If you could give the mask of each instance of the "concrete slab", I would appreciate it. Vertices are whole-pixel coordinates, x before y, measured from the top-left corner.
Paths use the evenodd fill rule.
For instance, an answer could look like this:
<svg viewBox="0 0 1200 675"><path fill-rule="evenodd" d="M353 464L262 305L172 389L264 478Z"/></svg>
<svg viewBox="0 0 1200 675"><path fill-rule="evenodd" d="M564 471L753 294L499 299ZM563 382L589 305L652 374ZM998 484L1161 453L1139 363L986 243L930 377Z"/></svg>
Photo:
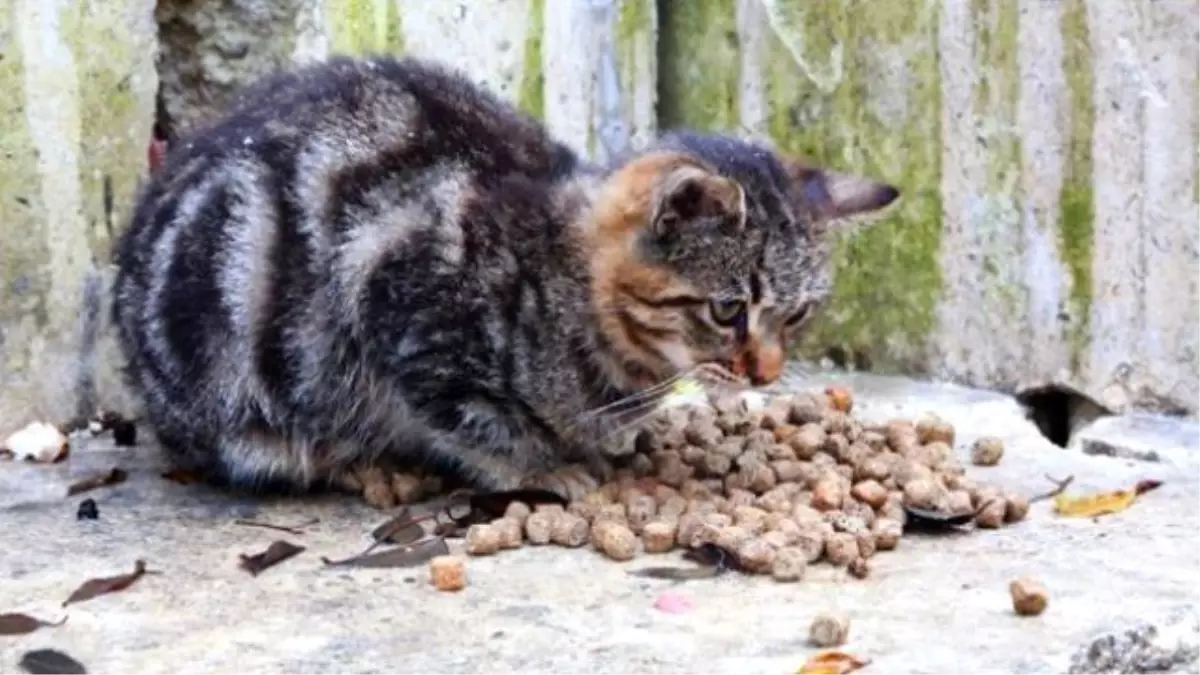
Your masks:
<svg viewBox="0 0 1200 675"><path fill-rule="evenodd" d="M788 386L818 386L842 378L855 388L859 412L871 418L935 411L958 425L962 453L977 434L1001 434L1009 446L999 467L968 467L971 476L1032 495L1048 488L1044 475L1076 477L1072 491L1118 490L1146 477L1165 481L1127 511L1094 521L1058 519L1047 502L1035 503L1028 520L1009 528L948 537L906 535L896 551L877 555L871 578L859 582L821 564L796 586L733 575L681 584L630 577L626 571L664 560L643 555L626 564L613 563L590 551L530 547L468 562L469 588L453 595L431 589L426 570L324 569L318 557L352 555L365 544L370 529L388 516L348 498L255 501L164 481L152 446L124 450L97 439L75 450L69 464L47 467L0 462L0 612L22 611L50 620L69 614L67 624L22 636L0 637L0 670L12 671L23 652L44 646L64 650L96 672L350 672L793 673L813 651L804 643L809 622L819 611L841 610L853 619L848 650L874 661L864 672L1067 672L1073 655L1100 637L1140 623L1156 624L1196 606L1200 573L1200 452L1170 452L1171 461L1150 462L1064 450L1042 439L1012 399L998 394L949 386L859 375L792 378ZM84 579L128 572L139 557L162 574L145 577L132 589L61 609L62 600ZM78 497L64 498L69 481L116 465L130 471L126 484L89 493L101 510L98 521L76 521ZM1037 618L1017 618L1010 609L1008 581L1026 575L1041 579L1051 594L1049 609ZM308 550L254 579L238 568L238 554L257 552L280 536ZM697 606L689 614L667 615L653 609L654 597L670 588L690 596ZM301 537L236 525L238 517L288 524L319 518Z"/></svg>

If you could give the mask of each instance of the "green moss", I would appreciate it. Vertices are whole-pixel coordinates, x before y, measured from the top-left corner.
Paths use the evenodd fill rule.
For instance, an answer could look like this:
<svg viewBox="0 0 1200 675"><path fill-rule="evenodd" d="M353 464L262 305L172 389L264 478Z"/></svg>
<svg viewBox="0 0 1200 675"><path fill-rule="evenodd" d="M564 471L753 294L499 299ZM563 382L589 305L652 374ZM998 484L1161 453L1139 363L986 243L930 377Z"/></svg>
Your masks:
<svg viewBox="0 0 1200 675"><path fill-rule="evenodd" d="M659 81L658 114L662 128L687 127L699 130L733 130L739 126L739 46L735 3L730 0L689 0L685 2L659 0L660 37L658 44Z"/></svg>
<svg viewBox="0 0 1200 675"><path fill-rule="evenodd" d="M814 356L836 347L851 353L867 353L877 370L923 371L925 349L937 320L936 310L942 287L939 252L943 213L940 195L941 157L941 96L937 44L937 1L920 2L816 4L800 2L779 3L788 14L784 25L797 33L772 39L764 73L769 112L768 129L781 151L806 158L836 170L851 171L891 182L902 190L903 200L889 218L839 240L834 261L836 278L832 301L803 344L803 351ZM897 117L876 114L866 102L868 81L896 81L908 82L907 109ZM844 58L841 80L831 82L828 94L813 84L796 62L797 52L813 72L836 75L832 53L841 44ZM912 56L905 58L886 58L892 48ZM887 68L903 68L906 72L888 72Z"/></svg>
<svg viewBox="0 0 1200 675"><path fill-rule="evenodd" d="M524 64L518 100L519 107L527 113L539 119L544 119L545 103L544 98L545 80L543 64L543 38L545 30L545 0L531 0L531 11L525 45Z"/></svg>
<svg viewBox="0 0 1200 675"><path fill-rule="evenodd" d="M332 52L339 54L401 53L404 49L403 26L399 6L400 0L341 0L337 2L326 0L326 7L330 14L329 22Z"/></svg>
<svg viewBox="0 0 1200 675"><path fill-rule="evenodd" d="M1092 269L1095 208L1092 189L1093 164L1092 147L1095 114L1093 88L1093 69L1090 32L1088 27L1085 0L1066 0L1062 18L1061 30L1064 42L1064 64L1070 95L1070 126L1069 145L1060 200L1060 248L1062 256L1071 274L1071 319L1068 338L1071 349L1072 370L1078 372L1089 334L1093 287Z"/></svg>
<svg viewBox="0 0 1200 675"><path fill-rule="evenodd" d="M0 237L0 323L10 323L32 315L40 326L46 323L45 293L48 283L44 262L48 256L42 213L43 207L37 170L37 152L30 135L25 108L24 65L18 41L16 19L17 3L2 3L0 7L0 43L9 47L0 51L0 86L7 94L0 99L0 162L5 167L0 172L0 225L7 236ZM26 351L9 344L0 360L0 373L7 366L10 372L22 369Z"/></svg>

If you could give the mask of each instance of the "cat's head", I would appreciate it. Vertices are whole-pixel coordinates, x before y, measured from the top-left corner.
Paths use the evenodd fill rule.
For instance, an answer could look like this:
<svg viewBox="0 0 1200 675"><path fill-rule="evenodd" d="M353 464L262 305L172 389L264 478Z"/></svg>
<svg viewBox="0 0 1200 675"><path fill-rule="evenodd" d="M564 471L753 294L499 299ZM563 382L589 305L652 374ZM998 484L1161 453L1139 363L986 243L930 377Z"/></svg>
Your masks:
<svg viewBox="0 0 1200 675"><path fill-rule="evenodd" d="M704 364L705 369L722 368L758 387L779 380L789 348L831 293L831 234L835 229L872 220L900 197L897 188L875 180L811 166L779 156L767 148L721 136L681 134L666 137L650 149L622 163L608 175L597 202L594 221L593 298L604 333L629 367L643 374L639 380L659 380Z"/></svg>

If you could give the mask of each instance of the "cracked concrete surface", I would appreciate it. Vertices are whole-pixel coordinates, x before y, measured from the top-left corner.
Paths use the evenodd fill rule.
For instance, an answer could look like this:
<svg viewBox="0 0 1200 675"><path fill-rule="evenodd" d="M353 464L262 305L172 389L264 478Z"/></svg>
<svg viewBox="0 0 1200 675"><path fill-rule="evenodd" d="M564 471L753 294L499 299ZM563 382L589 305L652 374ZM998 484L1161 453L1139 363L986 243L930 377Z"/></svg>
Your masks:
<svg viewBox="0 0 1200 675"><path fill-rule="evenodd" d="M1004 461L995 468L968 467L970 476L1032 495L1048 489L1044 475L1076 475L1072 492L1122 489L1145 477L1165 482L1125 512L1093 520L1058 519L1047 502L1035 503L1028 520L1009 528L951 536L906 536L896 551L875 556L872 577L860 582L822 563L796 586L734 575L677 585L697 606L689 614L665 615L652 607L656 595L678 584L628 576L625 571L665 560L642 555L627 564L608 561L590 549L526 548L468 560L468 589L451 595L431 589L426 568L365 570L323 569L319 556L340 557L361 550L371 528L388 517L347 497L258 501L164 481L148 435L136 449L117 449L99 438L75 449L69 462L51 467L0 463L0 613L19 610L51 621L69 614L67 624L21 636L0 637L0 671L11 672L24 651L47 646L63 650L95 672L513 672L794 672L813 651L804 643L809 622L819 611L842 610L853 619L847 650L874 661L864 672L1066 672L1073 654L1100 636L1163 621L1196 604L1200 565L1200 435L1192 422L1163 423L1169 433L1138 438L1157 447L1158 461L1088 454L1056 447L1041 438L1012 399L998 394L892 378L851 375L860 416L912 416L932 410L957 424L961 454L976 435L996 433L1008 441ZM138 557L162 574L144 577L131 589L63 609L60 604L83 579L129 572ZM74 512L83 496L64 497L69 482L118 464L130 472L125 484L88 493L99 505L99 521L76 521ZM1018 618L1011 612L1007 583L1018 576L1034 576L1050 589L1049 609L1040 617ZM306 546L306 552L254 578L238 568L238 554L258 552L278 537ZM296 536L232 524L240 516L291 525L318 516L320 522ZM816 377L802 386L822 386L828 378Z"/></svg>

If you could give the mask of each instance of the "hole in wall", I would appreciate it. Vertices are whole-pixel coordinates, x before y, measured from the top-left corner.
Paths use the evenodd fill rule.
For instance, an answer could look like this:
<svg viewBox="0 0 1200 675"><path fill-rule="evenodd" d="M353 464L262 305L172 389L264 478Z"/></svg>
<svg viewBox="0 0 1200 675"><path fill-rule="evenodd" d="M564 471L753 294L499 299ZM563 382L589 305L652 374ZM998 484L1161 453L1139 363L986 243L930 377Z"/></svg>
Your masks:
<svg viewBox="0 0 1200 675"><path fill-rule="evenodd" d="M1070 387L1059 385L1044 385L1023 390L1016 394L1016 399L1025 407L1027 419L1033 422L1045 438L1060 447L1067 447L1076 432L1083 427L1098 419L1112 414L1112 412L1093 399Z"/></svg>

